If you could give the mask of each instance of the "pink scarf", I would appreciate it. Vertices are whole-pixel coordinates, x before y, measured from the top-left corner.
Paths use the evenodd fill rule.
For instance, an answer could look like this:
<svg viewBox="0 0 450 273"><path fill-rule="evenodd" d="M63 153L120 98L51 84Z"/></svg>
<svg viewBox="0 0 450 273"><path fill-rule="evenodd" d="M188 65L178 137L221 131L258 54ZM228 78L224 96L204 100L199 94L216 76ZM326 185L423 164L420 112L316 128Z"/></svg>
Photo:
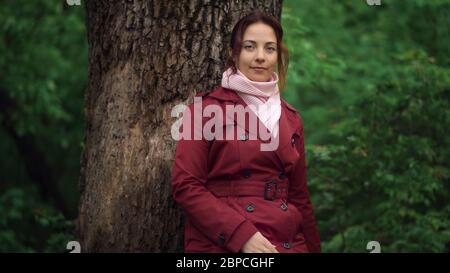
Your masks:
<svg viewBox="0 0 450 273"><path fill-rule="evenodd" d="M244 101L249 107L253 111L274 137L277 137L279 129L279 121L281 114L281 106L280 95L278 87L278 76L276 72L274 72L270 81L266 82L258 82L249 80L241 71L237 70L237 74L233 74L232 69L230 68L223 73L222 82L222 87L234 90Z"/></svg>

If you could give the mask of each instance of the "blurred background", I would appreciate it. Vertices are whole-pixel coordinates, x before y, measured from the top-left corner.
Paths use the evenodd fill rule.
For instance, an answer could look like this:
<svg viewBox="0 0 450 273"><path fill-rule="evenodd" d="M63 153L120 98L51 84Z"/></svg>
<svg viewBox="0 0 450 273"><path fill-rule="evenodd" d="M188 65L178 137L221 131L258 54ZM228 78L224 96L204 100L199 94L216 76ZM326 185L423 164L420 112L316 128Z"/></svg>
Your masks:
<svg viewBox="0 0 450 273"><path fill-rule="evenodd" d="M300 111L305 127L309 186L320 230L323 252L367 252L366 246L369 241L379 241L382 252L448 252L450 248L450 138L447 131L450 124L450 0L411 0L405 1L381 0L381 6L370 6L363 0L332 1L328 0L284 0L282 11L282 23L290 56L288 84L282 96ZM84 6L68 6L65 1L13 1L5 0L0 5L0 153L4 155L0 167L0 252L63 252L68 241L76 240L75 231L78 203L78 182L80 155L83 148L84 124L83 101L87 79L88 57Z"/></svg>

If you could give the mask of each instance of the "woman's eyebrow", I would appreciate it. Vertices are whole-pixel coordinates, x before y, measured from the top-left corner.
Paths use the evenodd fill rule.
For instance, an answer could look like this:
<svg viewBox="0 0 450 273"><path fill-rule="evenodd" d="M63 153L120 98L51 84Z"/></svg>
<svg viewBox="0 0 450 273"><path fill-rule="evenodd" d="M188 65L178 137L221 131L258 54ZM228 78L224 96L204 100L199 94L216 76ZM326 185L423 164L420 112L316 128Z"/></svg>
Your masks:
<svg viewBox="0 0 450 273"><path fill-rule="evenodd" d="M246 40L243 42L249 42L253 44L256 44L256 41L250 40ZM265 43L267 45L268 44L272 44L276 45L276 42L270 41Z"/></svg>

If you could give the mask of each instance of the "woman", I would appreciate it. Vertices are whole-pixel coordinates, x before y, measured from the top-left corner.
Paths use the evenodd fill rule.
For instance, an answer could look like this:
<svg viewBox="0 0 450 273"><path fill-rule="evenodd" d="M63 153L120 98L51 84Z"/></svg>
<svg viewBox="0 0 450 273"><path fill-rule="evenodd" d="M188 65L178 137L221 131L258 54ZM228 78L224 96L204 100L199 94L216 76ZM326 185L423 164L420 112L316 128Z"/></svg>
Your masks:
<svg viewBox="0 0 450 273"><path fill-rule="evenodd" d="M306 170L302 121L297 111L279 97L284 86L289 54L282 43L283 32L278 20L259 11L243 17L233 28L227 70L223 73L222 84L209 93L197 94L193 104L189 105L183 115L183 138L178 141L172 175L173 197L186 213L185 234L185 252L223 252L266 253L289 252L320 252L320 241L306 183ZM207 128L211 129L211 133L205 133ZM213 109L214 115L206 111Z"/></svg>

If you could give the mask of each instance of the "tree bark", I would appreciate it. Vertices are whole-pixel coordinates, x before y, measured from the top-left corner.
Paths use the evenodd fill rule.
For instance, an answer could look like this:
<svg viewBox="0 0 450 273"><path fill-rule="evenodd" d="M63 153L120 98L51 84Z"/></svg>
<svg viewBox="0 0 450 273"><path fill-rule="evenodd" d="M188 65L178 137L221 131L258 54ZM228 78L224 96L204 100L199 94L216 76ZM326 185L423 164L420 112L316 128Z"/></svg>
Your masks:
<svg viewBox="0 0 450 273"><path fill-rule="evenodd" d="M175 118L171 118L171 110L176 104L188 104L196 92L210 90L220 82L227 54L231 30L237 20L249 12L259 9L280 18L282 0L246 1L196 1L192 0L172 1L119 1L91 0L86 2L89 51L89 77L85 100L85 147L81 159L79 216L77 230L83 252L183 252L183 219L181 211L171 198L171 172L176 142L172 139L170 131Z"/></svg>

